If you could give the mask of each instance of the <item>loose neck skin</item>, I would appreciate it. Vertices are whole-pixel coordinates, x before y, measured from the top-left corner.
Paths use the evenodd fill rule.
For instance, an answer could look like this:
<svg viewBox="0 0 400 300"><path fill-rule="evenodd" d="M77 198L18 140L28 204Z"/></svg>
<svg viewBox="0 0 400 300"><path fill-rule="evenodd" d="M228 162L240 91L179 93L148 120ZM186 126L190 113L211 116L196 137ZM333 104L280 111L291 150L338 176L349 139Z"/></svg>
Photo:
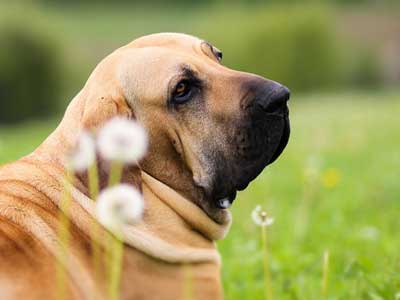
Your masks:
<svg viewBox="0 0 400 300"><path fill-rule="evenodd" d="M146 209L142 223L124 228L124 237L125 243L153 257L169 262L186 262L219 261L219 256L214 245L214 241L223 238L229 229L230 223L230 215L223 224L219 224L214 221L201 209L190 200L159 180L136 167L124 168L123 181L141 189L144 195ZM37 160L56 165L62 170L66 163L65 158L74 146L80 133L83 129L82 119L85 102L79 93L69 107L63 120L58 127L49 137L31 156ZM94 217L94 201L88 198L86 175L78 174L79 184L72 198ZM102 186L104 186L108 175L108 165L100 161L99 163Z"/></svg>
<svg viewBox="0 0 400 300"><path fill-rule="evenodd" d="M168 186L159 181L155 178L142 171L142 177L143 183L153 194L156 197L161 201L167 204L171 210L181 217L183 221L187 223L194 230L202 234L206 238L212 241L222 239L226 234L229 229L231 221L229 217L226 223L222 224L217 223L213 220L200 208Z"/></svg>

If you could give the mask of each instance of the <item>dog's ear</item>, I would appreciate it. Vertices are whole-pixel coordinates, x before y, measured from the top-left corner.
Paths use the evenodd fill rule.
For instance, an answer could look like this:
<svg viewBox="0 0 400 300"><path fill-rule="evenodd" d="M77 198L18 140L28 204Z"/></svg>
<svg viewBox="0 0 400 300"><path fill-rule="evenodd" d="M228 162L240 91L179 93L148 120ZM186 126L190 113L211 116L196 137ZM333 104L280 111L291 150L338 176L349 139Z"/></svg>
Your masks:
<svg viewBox="0 0 400 300"><path fill-rule="evenodd" d="M121 89L115 84L111 82L107 84L86 87L84 95L85 99L85 104L81 120L83 129L84 128L95 131L98 129L109 120L116 116L120 116L130 119L134 119L135 117L133 112L126 101ZM141 171L139 166L135 165L125 165L123 169L122 182L131 184L141 190ZM109 180L110 168L110 163L97 154L97 163L98 165L100 189L106 188ZM88 186L88 179L87 174L77 174L84 184L86 186Z"/></svg>
<svg viewBox="0 0 400 300"><path fill-rule="evenodd" d="M98 128L108 120L116 116L122 116L130 119L135 117L127 102L120 88L115 84L111 86L108 84L109 88L104 87L94 90L93 88L86 90L85 105L82 118L82 124L84 128L92 130Z"/></svg>

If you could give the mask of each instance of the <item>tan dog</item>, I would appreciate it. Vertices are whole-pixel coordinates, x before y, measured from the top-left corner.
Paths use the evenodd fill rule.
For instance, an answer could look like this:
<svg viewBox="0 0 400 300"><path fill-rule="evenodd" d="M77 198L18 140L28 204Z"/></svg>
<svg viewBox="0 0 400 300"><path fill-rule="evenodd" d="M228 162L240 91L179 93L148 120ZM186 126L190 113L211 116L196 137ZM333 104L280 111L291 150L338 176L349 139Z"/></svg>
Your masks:
<svg viewBox="0 0 400 300"><path fill-rule="evenodd" d="M58 233L66 154L74 147L80 132L86 128L98 128L107 120L117 115L137 119L148 131L150 144L148 154L139 167L125 166L123 180L140 188L145 198L145 214L142 223L124 229L125 248L121 289L121 299L184 299L185 282L189 280L193 290L193 299L220 299L222 295L219 258L213 241L223 237L229 228L230 215L227 209L233 201L237 190L241 190L284 150L289 134L288 112L286 104L290 94L285 87L255 75L231 70L221 64L222 52L205 42L190 36L172 33L151 35L136 40L114 52L99 64L80 93L73 99L60 125L39 148L30 155L14 163L4 166L0 171L0 299L56 299L61 290L56 277L61 264L67 275L67 290L62 299L105 299L106 287L105 276L94 276L90 235L94 212L94 202L88 198L86 174L77 174L78 180L71 185L72 207L67 214L71 224L70 248L67 261L60 257ZM107 181L108 165L99 157L99 166L102 185ZM98 241L103 248L107 232L103 231Z"/></svg>

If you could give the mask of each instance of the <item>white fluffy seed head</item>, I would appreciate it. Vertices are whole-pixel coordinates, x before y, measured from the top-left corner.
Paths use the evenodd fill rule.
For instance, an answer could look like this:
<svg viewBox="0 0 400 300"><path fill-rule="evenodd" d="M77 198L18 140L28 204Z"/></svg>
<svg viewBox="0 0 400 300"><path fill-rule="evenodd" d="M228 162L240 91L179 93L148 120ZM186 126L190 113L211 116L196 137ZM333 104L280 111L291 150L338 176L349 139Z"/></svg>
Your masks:
<svg viewBox="0 0 400 300"><path fill-rule="evenodd" d="M106 123L99 132L97 143L100 154L106 159L112 161L119 161L125 163L136 163L146 155L148 141L147 134L143 127L133 120L129 120L121 117L115 117Z"/></svg>
<svg viewBox="0 0 400 300"><path fill-rule="evenodd" d="M142 217L144 208L144 202L142 196L137 189L130 185L126 184L119 184L103 191L99 196L96 203L96 212L99 222L109 230L115 233L120 233L121 228L125 225L134 224L140 221Z"/></svg>
<svg viewBox="0 0 400 300"><path fill-rule="evenodd" d="M92 135L87 131L83 131L79 137L75 148L69 156L68 159L68 164L69 168L75 171L80 172L84 171L90 167L94 163L96 159L96 148L94 139Z"/></svg>
<svg viewBox="0 0 400 300"><path fill-rule="evenodd" d="M267 213L264 211L260 205L257 205L255 209L252 212L252 218L255 224L259 226L266 227L272 225L274 222L274 218L269 217Z"/></svg>

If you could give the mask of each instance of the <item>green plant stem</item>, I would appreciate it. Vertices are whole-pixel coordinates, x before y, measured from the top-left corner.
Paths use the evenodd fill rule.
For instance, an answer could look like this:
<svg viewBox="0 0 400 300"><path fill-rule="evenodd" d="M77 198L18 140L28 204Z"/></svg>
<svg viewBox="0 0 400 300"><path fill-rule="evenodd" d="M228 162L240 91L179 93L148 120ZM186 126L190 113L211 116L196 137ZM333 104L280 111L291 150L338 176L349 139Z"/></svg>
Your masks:
<svg viewBox="0 0 400 300"><path fill-rule="evenodd" d="M124 245L122 241L122 237L120 233L118 236L112 240L111 259L110 281L109 284L109 300L118 300L119 298L120 281L121 277L121 272L123 256L123 251Z"/></svg>
<svg viewBox="0 0 400 300"><path fill-rule="evenodd" d="M100 267L101 257L101 250L98 241L100 238L100 225L95 221L97 220L93 219L92 227L91 229L92 239L91 239L93 255L92 260L93 260L93 264L95 279L99 281L101 273Z"/></svg>
<svg viewBox="0 0 400 300"><path fill-rule="evenodd" d="M301 201L296 216L295 236L299 243L303 239L306 233L308 226L310 210L312 209L315 199L317 192L317 180L309 180L304 184L303 201Z"/></svg>
<svg viewBox="0 0 400 300"><path fill-rule="evenodd" d="M329 250L327 250L324 252L323 259L323 267L322 290L322 299L327 300L328 296L328 289L329 271L329 259L330 257Z"/></svg>
<svg viewBox="0 0 400 300"><path fill-rule="evenodd" d="M93 262L93 266L95 275L95 279L98 280L100 276L100 247L98 242L100 231L99 225L94 217L92 224L91 237L91 242L93 254L92 258ZM89 167L88 174L88 179L89 193L90 197L93 201L97 200L99 192L99 182L97 162L95 162Z"/></svg>
<svg viewBox="0 0 400 300"><path fill-rule="evenodd" d="M88 182L90 198L95 201L97 199L99 192L99 180L98 171L97 162L95 162L89 167L88 174Z"/></svg>
<svg viewBox="0 0 400 300"><path fill-rule="evenodd" d="M109 281L109 300L118 300L119 296L120 281L121 273L121 269L123 254L123 248L122 235L120 231L117 235L114 231L115 238L109 234L108 238L107 265L107 270ZM108 187L111 187L117 184L121 181L123 169L123 162L118 161L111 162Z"/></svg>
<svg viewBox="0 0 400 300"><path fill-rule="evenodd" d="M265 281L265 299L268 300L273 300L273 295L272 288L270 271L269 266L269 255L268 251L267 234L267 226L261 226L261 233L262 237L261 238L262 242L263 256L264 279Z"/></svg>
<svg viewBox="0 0 400 300"><path fill-rule="evenodd" d="M121 182L123 167L123 163L119 161L114 161L112 162L111 163L109 176L109 180L108 187L111 187Z"/></svg>
<svg viewBox="0 0 400 300"><path fill-rule="evenodd" d="M66 298L67 275L66 271L68 260L68 246L70 237L69 226L70 228L69 217L68 219L71 202L71 197L69 185L72 185L74 181L74 173L70 170L66 170L64 187L61 201L60 205L59 218L60 219L59 228L60 254L60 259L57 265L57 295L59 295L61 300Z"/></svg>

